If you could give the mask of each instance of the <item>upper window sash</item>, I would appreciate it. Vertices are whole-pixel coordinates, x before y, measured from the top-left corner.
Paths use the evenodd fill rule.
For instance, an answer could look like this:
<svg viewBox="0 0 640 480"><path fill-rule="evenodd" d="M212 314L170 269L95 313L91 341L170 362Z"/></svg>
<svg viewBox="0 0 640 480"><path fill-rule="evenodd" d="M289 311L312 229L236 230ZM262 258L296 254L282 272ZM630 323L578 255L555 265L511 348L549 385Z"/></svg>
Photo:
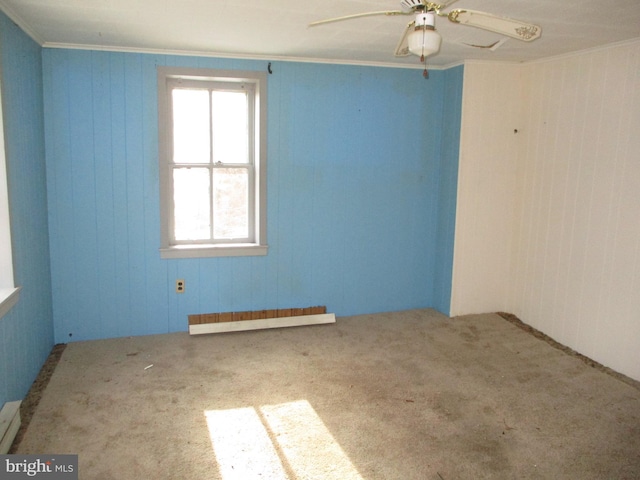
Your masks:
<svg viewBox="0 0 640 480"><path fill-rule="evenodd" d="M210 162L218 164L232 165L236 163L241 164L255 164L256 154L256 145L260 140L256 134L256 84L246 82L228 82L213 81L209 82L197 81L183 81L179 79L173 79L167 82L169 115L171 119L172 128L168 138L170 155L170 163L177 165L198 164L205 164ZM175 117L173 97L173 92L178 89L202 91L207 91L209 95L209 103L208 107L209 115L208 123L209 147L209 157L208 162L176 162L172 133L175 126ZM246 94L247 122L248 131L246 148L247 152L247 162L237 162L229 161L217 157L215 146L216 139L214 135L215 131L213 123L215 113L212 96L214 92L241 92Z"/></svg>

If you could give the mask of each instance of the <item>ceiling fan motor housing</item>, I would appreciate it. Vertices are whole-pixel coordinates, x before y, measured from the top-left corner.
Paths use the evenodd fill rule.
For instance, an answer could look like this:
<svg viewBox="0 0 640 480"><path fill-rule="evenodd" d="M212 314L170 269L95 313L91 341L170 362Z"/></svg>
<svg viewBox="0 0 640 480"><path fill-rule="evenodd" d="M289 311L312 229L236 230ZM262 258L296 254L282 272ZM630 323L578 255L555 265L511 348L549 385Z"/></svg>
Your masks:
<svg viewBox="0 0 640 480"><path fill-rule="evenodd" d="M416 29L424 27L431 30L435 30L435 13L431 12L418 12L415 17L415 23Z"/></svg>

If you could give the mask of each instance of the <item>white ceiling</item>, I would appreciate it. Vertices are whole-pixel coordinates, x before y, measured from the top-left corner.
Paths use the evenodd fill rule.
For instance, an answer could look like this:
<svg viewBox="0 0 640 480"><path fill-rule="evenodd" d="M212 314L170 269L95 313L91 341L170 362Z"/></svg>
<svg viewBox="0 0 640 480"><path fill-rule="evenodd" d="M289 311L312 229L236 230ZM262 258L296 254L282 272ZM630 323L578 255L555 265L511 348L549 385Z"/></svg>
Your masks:
<svg viewBox="0 0 640 480"><path fill-rule="evenodd" d="M0 8L40 44L52 47L104 48L118 50L157 51L271 59L292 59L349 63L416 65L420 62L416 56L397 58L393 54L402 31L411 18L407 16L373 16L308 28L311 21L369 11L400 10L400 0L269 0L246 2L227 0L0 0ZM640 0L460 0L451 7L483 11L533 23L542 26L542 37L530 44L510 38L495 51L470 47L464 44L488 45L504 37L470 27L450 23L446 18L438 18L437 27L444 39L440 54L428 58L428 64L435 66L453 65L468 59L480 59L519 62L546 58L640 37Z"/></svg>

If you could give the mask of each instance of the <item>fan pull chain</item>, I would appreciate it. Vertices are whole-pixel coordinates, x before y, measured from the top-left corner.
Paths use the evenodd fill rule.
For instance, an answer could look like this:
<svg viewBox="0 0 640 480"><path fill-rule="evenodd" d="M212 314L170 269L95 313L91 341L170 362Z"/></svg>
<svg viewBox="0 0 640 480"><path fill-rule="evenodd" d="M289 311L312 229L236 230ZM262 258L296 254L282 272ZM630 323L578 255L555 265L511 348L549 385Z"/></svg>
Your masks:
<svg viewBox="0 0 640 480"><path fill-rule="evenodd" d="M426 66L426 58L424 54L425 38L426 32L426 28L423 26L422 52L421 53L420 62L424 64L425 66L423 73L423 77L428 80L429 76Z"/></svg>

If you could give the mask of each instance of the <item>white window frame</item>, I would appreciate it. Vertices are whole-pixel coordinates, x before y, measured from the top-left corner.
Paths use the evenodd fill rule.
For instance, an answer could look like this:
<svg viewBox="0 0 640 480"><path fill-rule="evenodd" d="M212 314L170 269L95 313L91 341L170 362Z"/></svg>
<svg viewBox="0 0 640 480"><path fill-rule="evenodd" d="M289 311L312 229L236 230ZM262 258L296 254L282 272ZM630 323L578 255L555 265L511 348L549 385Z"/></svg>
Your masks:
<svg viewBox="0 0 640 480"><path fill-rule="evenodd" d="M2 103L2 83L1 81L2 73L0 70L0 318L7 314L12 307L18 302L20 289L15 286L13 270L13 260L11 240L11 233L8 188L5 145L4 136L4 121Z"/></svg>
<svg viewBox="0 0 640 480"><path fill-rule="evenodd" d="M160 258L185 258L235 256L255 256L267 254L266 201L266 134L267 76L264 72L219 70L213 69L192 69L176 67L158 67L159 170L160 183L161 233ZM186 87L225 89L236 89L241 85L249 85L254 93L254 102L249 106L254 120L250 127L252 166L250 170L250 186L249 203L251 224L249 238L241 243L219 242L213 243L174 241L173 169L177 166L173 163L172 102L171 91L175 86ZM216 165L196 165L200 167L216 168Z"/></svg>

